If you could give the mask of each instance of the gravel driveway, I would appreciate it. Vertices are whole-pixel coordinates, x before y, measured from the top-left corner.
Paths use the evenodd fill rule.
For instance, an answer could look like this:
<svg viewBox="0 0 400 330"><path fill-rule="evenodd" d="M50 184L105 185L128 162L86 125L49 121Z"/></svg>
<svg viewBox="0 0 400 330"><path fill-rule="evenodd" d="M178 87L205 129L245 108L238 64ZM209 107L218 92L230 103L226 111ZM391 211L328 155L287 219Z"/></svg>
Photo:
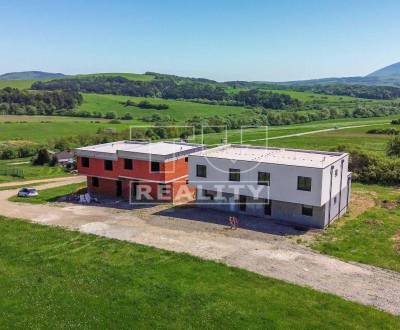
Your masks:
<svg viewBox="0 0 400 330"><path fill-rule="evenodd" d="M17 207L15 203L10 202L6 199L15 194L16 190L0 191L0 215L28 219L36 223L55 225L116 239L125 240L177 252L183 252L206 259L218 261L228 265L246 269L262 275L313 288L320 291L328 292L359 303L370 305L394 314L400 315L400 274L375 267L341 261L335 258L317 253L288 239L285 235L301 235L301 233L292 228L271 223L255 218L241 219L241 229L231 231L225 224L226 214L212 211L201 211L188 207L182 207L172 210L163 206L140 208L133 210L124 210L98 206L88 206L60 203L53 205L35 205L19 203ZM40 189L82 181L82 177L73 177L42 185Z"/></svg>

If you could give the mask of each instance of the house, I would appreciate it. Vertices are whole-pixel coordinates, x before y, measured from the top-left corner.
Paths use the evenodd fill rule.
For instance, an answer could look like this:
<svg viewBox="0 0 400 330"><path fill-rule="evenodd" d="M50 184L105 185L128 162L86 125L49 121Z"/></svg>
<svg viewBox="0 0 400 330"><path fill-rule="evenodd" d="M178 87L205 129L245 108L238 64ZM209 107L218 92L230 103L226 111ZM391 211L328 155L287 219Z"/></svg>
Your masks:
<svg viewBox="0 0 400 330"><path fill-rule="evenodd" d="M56 158L58 163L62 165L67 164L73 163L75 159L75 151L73 150L65 150L63 151L54 153L54 155Z"/></svg>
<svg viewBox="0 0 400 330"><path fill-rule="evenodd" d="M196 204L200 207L212 208L237 213L249 214L269 219L274 219L309 227L324 228L346 212L348 206L351 186L351 174L348 170L348 161L349 157L347 153L329 152L289 149L257 147L242 145L225 145L193 153L189 157L189 184L197 188Z"/></svg>
<svg viewBox="0 0 400 330"><path fill-rule="evenodd" d="M194 188L190 188L187 184L188 174L188 154L202 150L204 145L192 144L181 142L157 142L153 143L140 141L119 141L117 142L95 145L76 149L78 173L86 175L89 192L93 194L120 198L134 202L162 201L167 202L180 202L184 200L194 199Z"/></svg>

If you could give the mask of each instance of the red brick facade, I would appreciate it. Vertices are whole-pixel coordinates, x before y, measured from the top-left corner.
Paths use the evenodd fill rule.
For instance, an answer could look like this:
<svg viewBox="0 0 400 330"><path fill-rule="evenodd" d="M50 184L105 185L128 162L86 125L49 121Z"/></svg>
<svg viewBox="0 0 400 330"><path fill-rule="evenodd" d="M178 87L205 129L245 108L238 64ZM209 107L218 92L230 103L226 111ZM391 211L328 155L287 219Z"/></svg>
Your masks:
<svg viewBox="0 0 400 330"><path fill-rule="evenodd" d="M159 163L159 171L152 171L151 166L151 162L142 160L132 160L132 169L125 169L125 159L120 159L112 161L108 161L108 167L112 162L112 169L106 169L106 161L103 159L89 158L89 162L88 167L84 166L83 157L77 157L77 167L79 173L87 176L88 191L96 194L111 197L120 197L126 200L134 201L137 200L146 200L149 193L152 200L170 202L174 203L188 201L194 199L194 189L187 186L188 166L187 158L184 157ZM166 194L160 194L163 190Z"/></svg>

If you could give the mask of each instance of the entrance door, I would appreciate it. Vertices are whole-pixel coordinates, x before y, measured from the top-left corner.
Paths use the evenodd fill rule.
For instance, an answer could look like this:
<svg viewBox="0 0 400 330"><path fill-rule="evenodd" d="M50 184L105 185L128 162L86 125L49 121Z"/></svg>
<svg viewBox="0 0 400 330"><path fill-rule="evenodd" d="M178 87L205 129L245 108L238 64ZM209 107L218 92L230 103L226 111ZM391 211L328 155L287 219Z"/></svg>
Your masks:
<svg viewBox="0 0 400 330"><path fill-rule="evenodd" d="M239 207L240 211L246 211L246 202L247 200L246 196L240 195L239 198Z"/></svg>
<svg viewBox="0 0 400 330"><path fill-rule="evenodd" d="M118 180L116 182L116 196L119 197L122 195L122 181Z"/></svg>

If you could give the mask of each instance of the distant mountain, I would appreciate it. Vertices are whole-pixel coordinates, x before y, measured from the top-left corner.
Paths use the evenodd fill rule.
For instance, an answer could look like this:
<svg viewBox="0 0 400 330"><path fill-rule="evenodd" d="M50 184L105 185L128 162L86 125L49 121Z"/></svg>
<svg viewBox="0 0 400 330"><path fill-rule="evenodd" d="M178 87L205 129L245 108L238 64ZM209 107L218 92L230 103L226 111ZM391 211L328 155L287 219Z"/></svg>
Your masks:
<svg viewBox="0 0 400 330"><path fill-rule="evenodd" d="M50 79L61 78L65 77L65 75L61 73L53 73L38 71L25 71L23 72L15 72L7 73L0 75L0 80L45 80Z"/></svg>
<svg viewBox="0 0 400 330"><path fill-rule="evenodd" d="M369 77L382 77L399 76L400 78L400 62L398 62L375 71L366 76Z"/></svg>

